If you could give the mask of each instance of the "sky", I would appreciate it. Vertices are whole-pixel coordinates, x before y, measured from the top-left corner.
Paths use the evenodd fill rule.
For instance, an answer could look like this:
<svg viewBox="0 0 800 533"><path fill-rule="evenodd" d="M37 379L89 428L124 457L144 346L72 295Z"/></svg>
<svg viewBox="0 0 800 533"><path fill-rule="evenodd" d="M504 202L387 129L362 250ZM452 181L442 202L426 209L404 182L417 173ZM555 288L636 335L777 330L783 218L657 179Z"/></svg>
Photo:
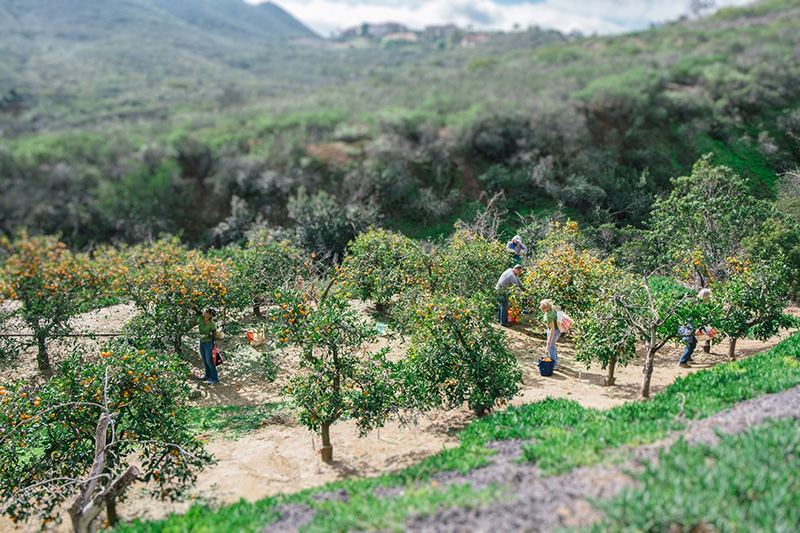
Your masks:
<svg viewBox="0 0 800 533"><path fill-rule="evenodd" d="M606 35L646 29L652 25L674 20L688 13L690 0L270 0L326 39L343 30L365 23L399 22L414 30L420 30L429 25L454 24L462 28L470 28L476 31L510 31L536 26L545 29L554 29L564 33L578 31L585 35ZM752 0L714 0L715 8L752 4ZM264 0L244 0L250 3L259 3Z"/></svg>

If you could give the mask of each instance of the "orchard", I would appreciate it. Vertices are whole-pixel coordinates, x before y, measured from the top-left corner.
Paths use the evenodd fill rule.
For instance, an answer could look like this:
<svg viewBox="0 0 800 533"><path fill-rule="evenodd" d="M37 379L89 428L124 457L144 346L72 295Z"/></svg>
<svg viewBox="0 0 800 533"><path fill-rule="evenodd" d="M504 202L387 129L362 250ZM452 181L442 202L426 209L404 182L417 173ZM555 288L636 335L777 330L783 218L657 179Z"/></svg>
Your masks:
<svg viewBox="0 0 800 533"><path fill-rule="evenodd" d="M89 253L73 252L56 237L20 235L1 240L0 310L3 326L36 347L39 370L51 370L48 342L71 335L74 317L111 302L132 302L138 314L124 326L124 340L91 353L61 346L61 361L53 375L1 384L0 393L0 455L2 511L17 520L60 521L59 510L67 506L74 531L87 531L102 512L112 524L117 519L116 502L141 480L152 497L179 499L211 458L188 428L186 405L190 391L184 340L194 332L198 312L213 306L236 332L252 326L262 332L270 350L293 360L284 373L282 393L299 424L320 437L320 459L333 460L332 428L340 422L353 419L360 435L416 414L465 406L479 416L507 405L521 390L522 368L509 347L509 333L497 325L495 283L511 261L503 243L459 223L451 237L424 243L385 229L372 229L353 238L340 265L318 256L269 230L250 233L247 244L206 252L190 248L173 236L129 247L100 247ZM656 250L646 264L660 264L658 271L644 272L618 266L614 259L593 248L574 221L549 221L524 263L525 300L513 296L510 317L519 316L524 305L537 314L539 300L547 298L577 321L569 336L575 341L578 363L607 369L606 385L613 385L615 366L630 364L643 347L641 397L648 398L656 353L670 342L680 342L683 326L713 327L730 340L731 358L739 338L764 339L797 321L784 312L795 278L779 241L761 231L780 222L762 201L743 202L722 225L708 218L730 216L723 211L742 185L730 170L702 159L691 174L674 182L681 192L655 203L654 210L692 236L691 245L673 236L668 222L654 224L646 237ZM752 253L753 242L773 242L774 258ZM7 359L26 352L24 341L2 355ZM709 301L696 297L703 287L713 290ZM402 339L402 348L388 349L388 339ZM712 194L697 214L704 193Z"/></svg>

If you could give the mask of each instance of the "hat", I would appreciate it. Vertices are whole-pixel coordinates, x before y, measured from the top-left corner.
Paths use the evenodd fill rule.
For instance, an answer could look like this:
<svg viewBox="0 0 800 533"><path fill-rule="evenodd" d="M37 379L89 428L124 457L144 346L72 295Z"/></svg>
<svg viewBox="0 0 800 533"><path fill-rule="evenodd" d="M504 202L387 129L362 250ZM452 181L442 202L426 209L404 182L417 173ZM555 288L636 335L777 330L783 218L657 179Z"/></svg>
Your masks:
<svg viewBox="0 0 800 533"><path fill-rule="evenodd" d="M521 244L521 239L519 235L515 235L512 240L512 242L516 242Z"/></svg>

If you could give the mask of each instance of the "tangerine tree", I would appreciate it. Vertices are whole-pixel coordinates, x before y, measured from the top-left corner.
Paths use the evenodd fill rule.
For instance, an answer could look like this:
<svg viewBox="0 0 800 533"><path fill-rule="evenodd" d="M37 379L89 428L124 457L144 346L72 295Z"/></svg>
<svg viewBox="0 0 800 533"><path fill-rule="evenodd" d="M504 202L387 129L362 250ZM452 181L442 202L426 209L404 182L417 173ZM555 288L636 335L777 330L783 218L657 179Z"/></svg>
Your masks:
<svg viewBox="0 0 800 533"><path fill-rule="evenodd" d="M580 336L576 344L576 360L584 363L588 366L597 361L603 369L608 371L604 381L607 386L615 385L615 370L618 363L625 367L635 356L638 337L636 330L630 327L624 308L615 302L614 295L627 294L635 290L633 276L615 268L611 268L606 279L606 284L602 286L593 301L591 312L584 313L580 321Z"/></svg>
<svg viewBox="0 0 800 533"><path fill-rule="evenodd" d="M221 252L220 258L232 260L230 284L230 299L238 303L238 307L252 306L254 316L262 316L261 306L272 303L271 294L282 288L288 283L294 283L297 276L308 278L316 253L309 256L300 248L293 246L288 240L279 240L270 232L262 230L248 234L247 244L242 247L229 248Z"/></svg>
<svg viewBox="0 0 800 533"><path fill-rule="evenodd" d="M230 276L230 262L219 259L208 259L199 251L187 249L178 242L177 238L168 237L151 244L142 244L130 249L128 255L131 266L127 279L127 293L141 313L127 326L129 332L133 334L138 342L147 341L151 346L163 349L169 346L177 353L181 353L183 336L195 326L197 312L208 307L218 307L235 304L234 299L227 295ZM218 316L224 316L224 307Z"/></svg>
<svg viewBox="0 0 800 533"><path fill-rule="evenodd" d="M508 348L506 335L491 324L489 318L494 307L479 293L471 298L451 294L422 292L404 299L401 313L396 316L401 327L412 336L402 365L403 387L406 403L422 409L436 407L459 408L464 402L479 416L510 400L519 390L522 373L515 356Z"/></svg>
<svg viewBox="0 0 800 533"><path fill-rule="evenodd" d="M344 296L336 291L329 292L330 283L320 296L312 283L303 290L292 288L273 294L276 306L269 314L268 326L281 348L298 348L300 372L292 377L283 389L284 394L290 396L297 408L300 423L311 431L320 435L322 440L321 459L327 462L332 460L333 450L330 432L333 425L340 420L354 419L362 435L384 424L387 418L398 412L399 408L397 388L394 384L395 365L386 359L387 349L376 350L372 348L376 340L377 331L374 325L367 323L348 303Z"/></svg>
<svg viewBox="0 0 800 533"><path fill-rule="evenodd" d="M731 360L735 360L736 343L738 338L749 338L765 341L781 329L796 325L797 321L793 316L785 313L789 283L787 268L781 261L759 261L753 262L745 258L729 258L726 279L715 296L721 301L723 312L719 325L720 331L729 338L729 346L728 355Z"/></svg>
<svg viewBox="0 0 800 533"><path fill-rule="evenodd" d="M353 296L362 300L373 300L379 312L385 312L394 296L400 294L406 287L414 287L427 282L430 269L419 243L402 235L382 229L374 229L359 235L348 244L348 252L343 261L338 273L339 283Z"/></svg>
<svg viewBox="0 0 800 533"><path fill-rule="evenodd" d="M59 373L38 390L25 381L0 386L0 494L3 512L17 522L37 518L44 523L63 520L59 514L66 504L74 532L88 532L92 523L104 510L111 525L117 521L116 502L136 480L148 483L147 492L154 498L176 500L195 482L196 473L213 460L187 429L187 410L185 405L189 392L178 360L120 344L106 349L95 360L87 362L81 353L73 352L65 360Z"/></svg>
<svg viewBox="0 0 800 533"><path fill-rule="evenodd" d="M607 287L614 284L618 275L612 259L604 260L594 253L580 247L581 235L576 222L568 221L566 223L554 222L549 233L537 246L537 255L523 275L523 282L529 289L529 297L534 307L538 308L538 302L543 299L551 299L557 307L569 313L572 318L576 319L576 326L581 329L584 319L592 317L598 301L605 293Z"/></svg>
<svg viewBox="0 0 800 533"><path fill-rule="evenodd" d="M20 349L32 345L37 347L37 360L39 371L51 371L51 366L48 351L48 342L53 339L70 335L74 331L69 319L92 307L98 301L96 294L108 280L107 272L99 271L87 255L72 252L54 236L30 236L24 231L14 240L2 237L0 245L8 255L0 271L0 304L8 300L9 306L4 314L4 323L12 327L16 320L31 331L32 342L23 341L16 343Z"/></svg>
<svg viewBox="0 0 800 533"><path fill-rule="evenodd" d="M467 299L478 292L489 300L494 300L495 286L502 272L508 267L509 257L504 245L498 241L487 239L464 227L457 225L456 231L445 246L440 248L430 271L433 281L431 291L461 296Z"/></svg>
<svg viewBox="0 0 800 533"><path fill-rule="evenodd" d="M631 278L628 283L618 284L615 291L607 296L611 306L607 312L619 326L613 329L609 328L604 336L600 330L593 335L582 340L587 343L608 344L623 352L619 354L629 359L635 356L635 343L629 340L628 335L634 334L637 341L644 345L645 353L643 364L643 375L641 393L642 398L649 398L650 384L653 373L656 353L668 342L680 338L679 327L689 324L717 327L721 308L714 302L695 301L695 292L673 279L643 276L638 282L636 278ZM626 328L631 331L620 331L619 328ZM597 349L588 346L584 349Z"/></svg>
<svg viewBox="0 0 800 533"><path fill-rule="evenodd" d="M775 210L767 201L758 199L751 194L745 181L729 167L711 164L711 154L706 154L694 164L691 175L672 179L673 188L668 197L654 201L652 217L653 234L665 250L667 263L672 263L676 259L688 263L702 257L701 262L708 274L699 269L692 284L697 287L707 286L715 279L723 282L727 257L737 257L743 249L743 241L760 233L765 223L777 214Z"/></svg>

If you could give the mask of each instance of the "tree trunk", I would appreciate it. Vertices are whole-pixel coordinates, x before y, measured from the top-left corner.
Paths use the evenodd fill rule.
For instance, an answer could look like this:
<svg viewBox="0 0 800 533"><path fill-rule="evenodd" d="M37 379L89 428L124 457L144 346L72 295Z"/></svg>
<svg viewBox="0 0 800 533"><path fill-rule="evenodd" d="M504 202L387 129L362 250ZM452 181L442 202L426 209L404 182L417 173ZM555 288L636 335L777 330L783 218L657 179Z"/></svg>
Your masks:
<svg viewBox="0 0 800 533"><path fill-rule="evenodd" d="M650 384L653 371L655 354L651 347L651 343L645 346L646 350L646 354L643 369L643 377L641 395L643 399L648 399L650 391Z"/></svg>
<svg viewBox="0 0 800 533"><path fill-rule="evenodd" d="M737 338L735 337L731 337L730 340L728 354L730 361L735 361L736 359L735 351L736 349Z"/></svg>
<svg viewBox="0 0 800 533"><path fill-rule="evenodd" d="M606 378L604 380L604 386L613 386L615 383L615 379L614 375L615 369L617 362L617 356L612 356L609 360L608 366L608 370Z"/></svg>
<svg viewBox="0 0 800 533"><path fill-rule="evenodd" d="M178 334L175 339L174 342L174 347L173 345L176 354L179 355L182 353L182 335Z"/></svg>
<svg viewBox="0 0 800 533"><path fill-rule="evenodd" d="M116 509L116 497L111 497L105 499L106 507L106 514L109 525L113 528L119 522L119 518Z"/></svg>
<svg viewBox="0 0 800 533"><path fill-rule="evenodd" d="M106 466L106 445L111 417L106 413L102 413L96 429L95 442L95 453L93 465L86 482L82 486L80 491L75 497L68 509L74 533L89 533L91 529L91 523L100 513L105 503L109 520L118 520L114 501L136 480L139 479L140 473L136 466L131 465L119 476L98 493L94 495L100 477Z"/></svg>
<svg viewBox="0 0 800 533"><path fill-rule="evenodd" d="M38 348L37 357L38 369L43 372L51 371L51 367L49 359L49 354L47 353L46 340L46 332L42 330L35 333Z"/></svg>
<svg viewBox="0 0 800 533"><path fill-rule="evenodd" d="M706 353L710 353L711 349L711 342L706 340L703 346L703 352Z"/></svg>
<svg viewBox="0 0 800 533"><path fill-rule="evenodd" d="M110 416L106 413L102 413L96 427L95 442L95 452L93 465L88 477L88 482L84 483L69 508L69 514L72 520L73 531L77 533L84 533L89 531L91 523L100 511L100 506L94 504L93 494L97 485L99 478L106 466L106 447L108 428L111 422Z"/></svg>
<svg viewBox="0 0 800 533"><path fill-rule="evenodd" d="M253 307L253 312L254 316L259 318L263 317L263 315L261 311L261 308L259 304L254 304Z"/></svg>
<svg viewBox="0 0 800 533"><path fill-rule="evenodd" d="M330 423L321 423L321 434L322 442L321 457L322 461L327 462L332 461L332 453L333 449L331 444L330 435Z"/></svg>

